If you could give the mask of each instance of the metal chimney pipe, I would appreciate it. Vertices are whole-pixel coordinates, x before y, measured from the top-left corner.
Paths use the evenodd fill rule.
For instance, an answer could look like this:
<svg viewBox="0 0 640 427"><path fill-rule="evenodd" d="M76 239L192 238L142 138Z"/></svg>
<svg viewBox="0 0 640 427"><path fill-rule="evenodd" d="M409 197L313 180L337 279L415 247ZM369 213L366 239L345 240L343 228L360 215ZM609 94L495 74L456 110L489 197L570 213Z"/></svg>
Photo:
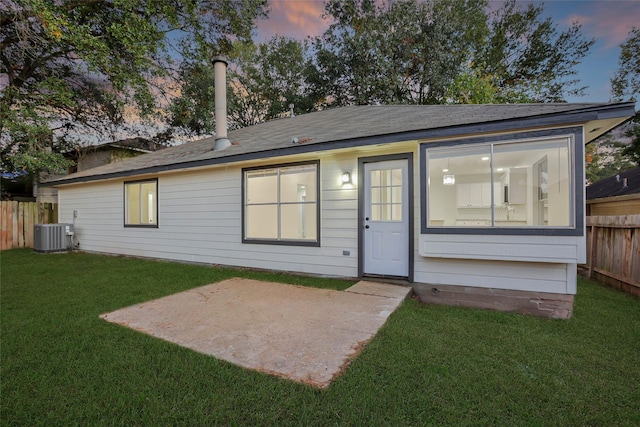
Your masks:
<svg viewBox="0 0 640 427"><path fill-rule="evenodd" d="M222 56L215 56L212 60L214 68L215 106L216 134L214 150L222 150L232 145L227 136L227 113L226 90L226 70L228 63L227 57Z"/></svg>

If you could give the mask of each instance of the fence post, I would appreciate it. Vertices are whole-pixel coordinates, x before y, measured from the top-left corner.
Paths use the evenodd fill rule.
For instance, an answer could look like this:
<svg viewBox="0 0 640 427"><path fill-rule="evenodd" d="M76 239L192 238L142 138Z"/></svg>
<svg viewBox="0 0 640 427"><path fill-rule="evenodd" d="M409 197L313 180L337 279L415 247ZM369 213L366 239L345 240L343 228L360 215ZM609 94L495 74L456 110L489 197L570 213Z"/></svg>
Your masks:
<svg viewBox="0 0 640 427"><path fill-rule="evenodd" d="M590 235L589 249L588 270L588 278L592 278L594 266L595 255L594 250L595 252L595 247L597 228L595 225L591 224L590 227L591 232Z"/></svg>
<svg viewBox="0 0 640 427"><path fill-rule="evenodd" d="M1 229L0 242L0 247L2 250L11 248L13 232L12 227L12 211L11 202L3 201L0 204L0 225Z"/></svg>
<svg viewBox="0 0 640 427"><path fill-rule="evenodd" d="M21 233L19 229L19 202L15 201L11 201L12 229L12 239L11 248L16 247L19 242L19 236Z"/></svg>
<svg viewBox="0 0 640 427"><path fill-rule="evenodd" d="M34 202L30 203L25 203L25 224L24 229L25 243L24 247L34 248L34 226L38 220L38 204Z"/></svg>

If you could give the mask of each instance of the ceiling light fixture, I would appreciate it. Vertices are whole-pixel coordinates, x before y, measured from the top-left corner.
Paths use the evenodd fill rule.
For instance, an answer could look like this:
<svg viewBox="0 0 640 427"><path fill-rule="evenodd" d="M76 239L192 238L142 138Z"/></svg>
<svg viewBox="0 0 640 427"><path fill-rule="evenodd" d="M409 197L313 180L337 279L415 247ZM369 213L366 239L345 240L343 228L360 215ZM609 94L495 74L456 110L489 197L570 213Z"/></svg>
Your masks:
<svg viewBox="0 0 640 427"><path fill-rule="evenodd" d="M455 175L453 174L444 174L443 177L443 185L454 185L455 183Z"/></svg>
<svg viewBox="0 0 640 427"><path fill-rule="evenodd" d="M454 185L455 183L455 175L451 173L447 173L449 172L449 159L447 159L447 167L442 170L444 174L443 175L443 185Z"/></svg>

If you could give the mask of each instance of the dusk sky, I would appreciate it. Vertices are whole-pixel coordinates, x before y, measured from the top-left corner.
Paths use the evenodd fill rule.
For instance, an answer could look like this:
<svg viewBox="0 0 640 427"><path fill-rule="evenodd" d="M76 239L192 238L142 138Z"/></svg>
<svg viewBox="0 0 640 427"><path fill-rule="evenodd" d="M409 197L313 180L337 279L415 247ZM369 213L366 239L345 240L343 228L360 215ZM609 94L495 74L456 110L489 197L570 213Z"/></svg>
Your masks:
<svg viewBox="0 0 640 427"><path fill-rule="evenodd" d="M610 100L610 79L616 72L620 50L619 44L624 41L633 26L640 26L640 0L599 0L595 1L573 0L552 0L544 2L544 14L551 17L560 30L564 30L573 22L579 22L582 26L583 35L596 40L585 60L577 67L578 77L587 88L586 96L566 99L570 102L605 102ZM324 0L270 0L271 10L269 19L258 22L258 41L264 41L276 34L301 39L307 36L318 36L325 30L329 23L321 18L324 8ZM490 0L491 7L498 7L504 2Z"/></svg>

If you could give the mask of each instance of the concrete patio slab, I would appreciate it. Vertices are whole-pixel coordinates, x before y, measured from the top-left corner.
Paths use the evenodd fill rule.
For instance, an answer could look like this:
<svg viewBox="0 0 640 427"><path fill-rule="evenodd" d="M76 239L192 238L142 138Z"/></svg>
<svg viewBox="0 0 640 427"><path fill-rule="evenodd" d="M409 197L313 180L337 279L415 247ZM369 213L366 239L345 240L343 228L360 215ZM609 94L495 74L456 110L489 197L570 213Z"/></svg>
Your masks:
<svg viewBox="0 0 640 427"><path fill-rule="evenodd" d="M385 322L388 317L412 291L409 287L371 282L359 282L345 291L330 290L234 278L100 315L104 320L122 325L241 366L319 387L325 387L339 375Z"/></svg>

